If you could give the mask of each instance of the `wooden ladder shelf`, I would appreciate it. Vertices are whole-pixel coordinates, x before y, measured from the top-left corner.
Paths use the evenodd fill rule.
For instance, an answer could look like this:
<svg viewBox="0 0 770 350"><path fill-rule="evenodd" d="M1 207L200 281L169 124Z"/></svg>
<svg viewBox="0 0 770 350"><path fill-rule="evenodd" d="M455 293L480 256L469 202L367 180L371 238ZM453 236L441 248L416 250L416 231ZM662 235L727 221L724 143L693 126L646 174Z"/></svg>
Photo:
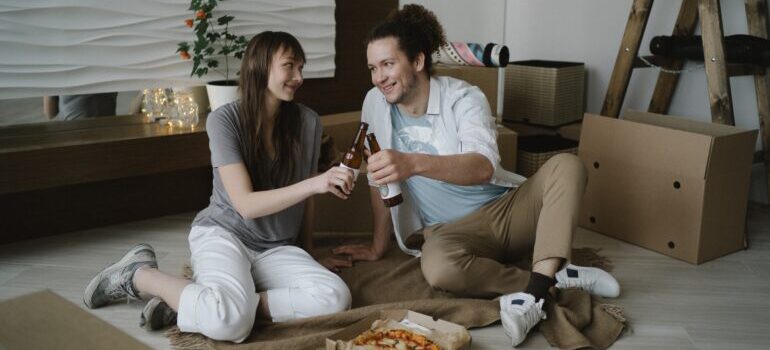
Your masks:
<svg viewBox="0 0 770 350"><path fill-rule="evenodd" d="M730 64L726 62L720 0L683 0L672 35L677 36L693 35L699 17L703 41L704 59L712 118L712 122L730 125L735 125L729 76L754 75L759 120L763 149L761 158L764 162L767 172L768 195L770 199L770 98L768 84L769 68L754 65ZM600 115L617 118L623 103L633 69L644 65L639 64L638 51L648 20L653 0L634 0L611 77ZM648 112L667 114L680 75L661 70L648 108ZM749 34L758 37L768 39L767 0L745 0ZM681 70L685 60L671 59L664 59L659 62L664 69L674 71Z"/></svg>

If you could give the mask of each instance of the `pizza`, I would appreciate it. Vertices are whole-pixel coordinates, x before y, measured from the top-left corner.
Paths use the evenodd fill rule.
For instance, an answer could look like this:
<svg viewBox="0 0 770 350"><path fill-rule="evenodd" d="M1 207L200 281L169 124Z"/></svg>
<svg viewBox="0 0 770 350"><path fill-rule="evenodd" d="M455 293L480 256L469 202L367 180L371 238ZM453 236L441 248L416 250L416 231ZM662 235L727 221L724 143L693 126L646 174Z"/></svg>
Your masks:
<svg viewBox="0 0 770 350"><path fill-rule="evenodd" d="M359 346L370 347L374 349L391 350L389 349L406 350L441 350L440 347L423 335L404 329L395 329L377 328L372 330L368 330L356 337L353 341L354 345Z"/></svg>

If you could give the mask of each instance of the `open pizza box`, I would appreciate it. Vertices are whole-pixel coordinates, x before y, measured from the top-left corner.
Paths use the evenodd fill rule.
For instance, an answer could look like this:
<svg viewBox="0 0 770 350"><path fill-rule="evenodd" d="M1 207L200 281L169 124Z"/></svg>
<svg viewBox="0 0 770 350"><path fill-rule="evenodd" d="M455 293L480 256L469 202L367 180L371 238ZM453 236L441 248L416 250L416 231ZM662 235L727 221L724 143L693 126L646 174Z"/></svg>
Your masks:
<svg viewBox="0 0 770 350"><path fill-rule="evenodd" d="M328 337L326 341L326 350L366 349L366 347L352 347L350 341L371 328L373 323L379 320L397 322L399 326L411 330L416 334L428 335L428 339L440 345L442 350L469 350L471 346L471 336L463 326L416 312L402 309L400 310L383 310L376 312L365 318ZM441 339L433 339L436 335Z"/></svg>

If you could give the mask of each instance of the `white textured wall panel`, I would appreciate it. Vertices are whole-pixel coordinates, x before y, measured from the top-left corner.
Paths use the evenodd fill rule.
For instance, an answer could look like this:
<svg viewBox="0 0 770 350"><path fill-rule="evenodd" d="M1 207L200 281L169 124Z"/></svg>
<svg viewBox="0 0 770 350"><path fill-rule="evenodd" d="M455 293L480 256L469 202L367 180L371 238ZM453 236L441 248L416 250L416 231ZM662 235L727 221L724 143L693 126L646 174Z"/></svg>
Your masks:
<svg viewBox="0 0 770 350"><path fill-rule="evenodd" d="M177 42L193 40L193 30L184 25L184 20L193 16L187 0L1 0L0 5L0 99L48 95L134 90L154 86L169 86L199 84L204 81L223 79L218 74L210 73L201 79L190 77L192 62L183 60L175 53ZM308 61L304 70L306 78L332 77L334 73L335 0L227 0L220 2L214 14L215 18L224 13L235 17L230 27L232 33L249 37L265 30L277 30L286 31L296 36L305 49Z"/></svg>

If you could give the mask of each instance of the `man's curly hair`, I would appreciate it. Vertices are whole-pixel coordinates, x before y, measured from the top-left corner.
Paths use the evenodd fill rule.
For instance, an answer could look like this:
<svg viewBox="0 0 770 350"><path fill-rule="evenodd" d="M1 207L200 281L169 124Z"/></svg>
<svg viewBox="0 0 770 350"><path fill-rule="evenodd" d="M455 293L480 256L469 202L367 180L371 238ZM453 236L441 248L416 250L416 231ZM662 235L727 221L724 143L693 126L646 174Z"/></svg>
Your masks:
<svg viewBox="0 0 770 350"><path fill-rule="evenodd" d="M395 10L389 14L386 20L375 27L370 33L366 41L366 45L378 39L393 37L397 39L400 49L405 52L408 59L413 62L419 53L423 53L425 57L425 69L429 76L433 74L433 67L432 54L438 50L446 41L444 30L434 13L426 9L422 5L410 4L405 6L400 10Z"/></svg>

